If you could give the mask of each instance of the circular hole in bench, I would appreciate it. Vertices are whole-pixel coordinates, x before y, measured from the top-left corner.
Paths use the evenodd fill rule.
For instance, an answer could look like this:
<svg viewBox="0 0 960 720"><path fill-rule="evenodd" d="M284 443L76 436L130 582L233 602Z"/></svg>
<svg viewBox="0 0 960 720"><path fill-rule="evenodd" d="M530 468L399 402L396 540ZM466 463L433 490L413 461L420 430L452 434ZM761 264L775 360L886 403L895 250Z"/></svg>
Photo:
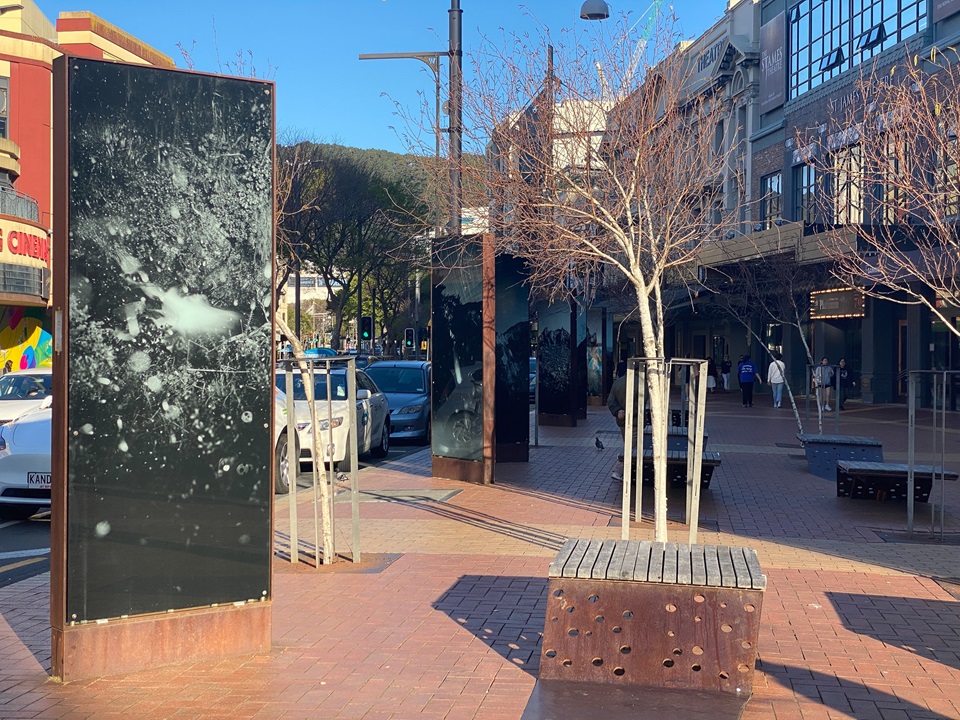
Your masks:
<svg viewBox="0 0 960 720"><path fill-rule="evenodd" d="M616 667L615 669L614 667L613 674L616 676L622 676L626 673L625 672L624 668L620 667Z"/></svg>
<svg viewBox="0 0 960 720"><path fill-rule="evenodd" d="M599 601L599 597L596 595L592 595L588 597L588 601L592 603L595 603Z"/></svg>
<svg viewBox="0 0 960 720"><path fill-rule="evenodd" d="M571 637L577 637L579 634L579 630L575 628L572 628L568 630L568 635Z"/></svg>
<svg viewBox="0 0 960 720"><path fill-rule="evenodd" d="M556 657L557 653L556 651L552 649L548 649L544 653L546 657L551 658L552 658Z"/></svg>
<svg viewBox="0 0 960 720"><path fill-rule="evenodd" d="M705 597L702 595L698 594L694 596L694 601L697 603L701 603L705 602Z"/></svg>
<svg viewBox="0 0 960 720"><path fill-rule="evenodd" d="M625 645L620 647L620 653L623 654L629 654L633 651L632 650L631 646L627 645Z"/></svg>
<svg viewBox="0 0 960 720"><path fill-rule="evenodd" d="M672 668L674 665L674 660L668 658L663 661L662 665L667 668Z"/></svg>
<svg viewBox="0 0 960 720"><path fill-rule="evenodd" d="M623 612L622 617L625 619L632 619L634 615L632 611L627 610Z"/></svg>
<svg viewBox="0 0 960 720"><path fill-rule="evenodd" d="M700 664L694 664L691 668L693 672L700 672L702 668Z"/></svg>
<svg viewBox="0 0 960 720"><path fill-rule="evenodd" d="M693 654L699 656L704 654L704 651L702 647L698 646L693 646L691 650Z"/></svg>
<svg viewBox="0 0 960 720"><path fill-rule="evenodd" d="M729 675L726 671L721 671L718 676L722 679L729 679Z"/></svg>
<svg viewBox="0 0 960 720"><path fill-rule="evenodd" d="M603 623L605 620L604 616L600 615L599 615L595 617L595 621L598 623Z"/></svg>
<svg viewBox="0 0 960 720"><path fill-rule="evenodd" d="M622 628L619 626L615 626L612 628L612 632L618 634L622 632Z"/></svg>
<svg viewBox="0 0 960 720"><path fill-rule="evenodd" d="M749 613L755 612L756 608L753 604L745 604L744 606L744 610Z"/></svg>
<svg viewBox="0 0 960 720"><path fill-rule="evenodd" d="M603 665L603 659L598 657L592 660L592 665L596 667L599 667Z"/></svg>
<svg viewBox="0 0 960 720"><path fill-rule="evenodd" d="M670 613L676 612L677 611L677 607L674 603L669 603L665 605L665 610Z"/></svg>
<svg viewBox="0 0 960 720"><path fill-rule="evenodd" d="M731 633L733 629L729 624L723 624L720 626L720 630L725 633Z"/></svg>

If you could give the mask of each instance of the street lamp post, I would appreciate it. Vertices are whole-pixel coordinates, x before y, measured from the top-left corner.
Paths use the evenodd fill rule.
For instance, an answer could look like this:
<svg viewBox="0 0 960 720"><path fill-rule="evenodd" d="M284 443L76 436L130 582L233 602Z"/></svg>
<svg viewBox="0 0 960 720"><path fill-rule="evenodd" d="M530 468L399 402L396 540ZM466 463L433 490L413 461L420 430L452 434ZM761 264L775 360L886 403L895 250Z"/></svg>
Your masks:
<svg viewBox="0 0 960 720"><path fill-rule="evenodd" d="M436 91L435 102L435 150L438 161L440 157L440 57L445 55L449 57L449 78L450 84L448 110L450 120L449 124L450 198L448 233L452 236L460 233L462 206L462 176L461 172L462 152L462 13L459 0L452 0L449 12L449 47L447 52L374 53L358 55L360 60L379 59L416 59L428 65L434 74Z"/></svg>
<svg viewBox="0 0 960 720"><path fill-rule="evenodd" d="M435 120L434 124L435 146L435 157L439 165L441 154L441 132L440 119L441 105L440 101L441 91L440 58L448 53L441 52L407 52L403 53L366 53L358 55L360 60L407 59L415 59L421 61L429 67L434 76L435 84ZM438 219L434 216L434 226L439 227Z"/></svg>

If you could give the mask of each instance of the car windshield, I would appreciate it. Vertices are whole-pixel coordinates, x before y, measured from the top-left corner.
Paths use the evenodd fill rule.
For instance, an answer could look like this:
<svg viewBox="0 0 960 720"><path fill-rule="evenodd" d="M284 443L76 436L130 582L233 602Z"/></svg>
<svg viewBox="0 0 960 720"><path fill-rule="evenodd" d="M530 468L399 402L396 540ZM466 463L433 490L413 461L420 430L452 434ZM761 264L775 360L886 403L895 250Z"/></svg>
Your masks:
<svg viewBox="0 0 960 720"><path fill-rule="evenodd" d="M422 394L426 392L424 381L424 374L420 368L385 367L379 364L373 364L366 371L383 393L399 393Z"/></svg>
<svg viewBox="0 0 960 720"><path fill-rule="evenodd" d="M52 386L52 375L16 375L8 374L0 378L0 400L10 400L41 399L51 394Z"/></svg>
<svg viewBox="0 0 960 720"><path fill-rule="evenodd" d="M347 396L346 381L345 374L331 374L331 388L333 400L344 400ZM327 374L315 374L315 381L314 400L327 400ZM293 374L294 400L306 400L305 386L302 377L298 374ZM276 378L277 387L286 393L286 379L284 374L278 374Z"/></svg>

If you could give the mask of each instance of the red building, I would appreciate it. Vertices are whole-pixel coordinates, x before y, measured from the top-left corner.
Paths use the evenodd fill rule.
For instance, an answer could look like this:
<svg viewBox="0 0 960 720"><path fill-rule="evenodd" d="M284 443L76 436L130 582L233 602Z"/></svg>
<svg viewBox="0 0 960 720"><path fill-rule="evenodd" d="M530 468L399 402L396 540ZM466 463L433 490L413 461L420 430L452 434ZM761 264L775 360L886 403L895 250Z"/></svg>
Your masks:
<svg viewBox="0 0 960 720"><path fill-rule="evenodd" d="M52 207L52 110L53 61L64 54L173 68L173 60L89 12L65 12L53 23L29 0L14 4L0 5L0 367L9 359L15 369L50 365L52 361L51 323L48 313L50 291Z"/></svg>

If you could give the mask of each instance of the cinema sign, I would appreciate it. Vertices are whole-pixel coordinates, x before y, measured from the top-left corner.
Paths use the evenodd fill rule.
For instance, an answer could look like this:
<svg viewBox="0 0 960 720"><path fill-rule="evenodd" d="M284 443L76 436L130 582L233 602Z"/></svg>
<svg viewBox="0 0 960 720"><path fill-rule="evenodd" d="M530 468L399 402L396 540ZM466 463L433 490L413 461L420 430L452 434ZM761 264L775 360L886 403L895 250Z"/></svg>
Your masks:
<svg viewBox="0 0 960 720"><path fill-rule="evenodd" d="M44 227L30 222L12 218L8 216L0 216L0 263L4 263L37 268L50 268L51 244L50 234Z"/></svg>

